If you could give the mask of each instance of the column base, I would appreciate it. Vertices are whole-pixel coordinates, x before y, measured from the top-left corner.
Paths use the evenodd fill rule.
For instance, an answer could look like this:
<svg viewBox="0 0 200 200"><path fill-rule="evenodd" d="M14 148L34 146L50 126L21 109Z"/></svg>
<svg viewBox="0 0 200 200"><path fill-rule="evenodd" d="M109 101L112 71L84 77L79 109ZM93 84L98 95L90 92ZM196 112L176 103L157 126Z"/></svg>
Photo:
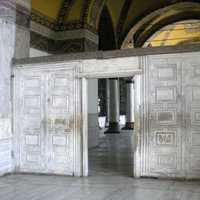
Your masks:
<svg viewBox="0 0 200 200"><path fill-rule="evenodd" d="M123 130L134 130L134 122L126 122L125 128L124 126L122 129Z"/></svg>
<svg viewBox="0 0 200 200"><path fill-rule="evenodd" d="M119 134L120 132L120 128L119 123L115 122L110 122L109 125L108 129L103 133L106 134Z"/></svg>

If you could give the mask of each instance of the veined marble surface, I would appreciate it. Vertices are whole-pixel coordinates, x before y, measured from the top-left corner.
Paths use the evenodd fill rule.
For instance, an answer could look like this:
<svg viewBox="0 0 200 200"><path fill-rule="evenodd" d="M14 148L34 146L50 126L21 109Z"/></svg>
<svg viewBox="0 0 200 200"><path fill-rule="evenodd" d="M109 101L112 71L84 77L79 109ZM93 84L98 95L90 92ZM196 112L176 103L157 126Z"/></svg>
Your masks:
<svg viewBox="0 0 200 200"><path fill-rule="evenodd" d="M158 180L152 179L134 179L130 177L118 176L93 176L86 178L65 177L59 176L50 176L28 175L11 175L11 176L0 177L0 199L3 200L200 200L200 181L191 182L183 181Z"/></svg>

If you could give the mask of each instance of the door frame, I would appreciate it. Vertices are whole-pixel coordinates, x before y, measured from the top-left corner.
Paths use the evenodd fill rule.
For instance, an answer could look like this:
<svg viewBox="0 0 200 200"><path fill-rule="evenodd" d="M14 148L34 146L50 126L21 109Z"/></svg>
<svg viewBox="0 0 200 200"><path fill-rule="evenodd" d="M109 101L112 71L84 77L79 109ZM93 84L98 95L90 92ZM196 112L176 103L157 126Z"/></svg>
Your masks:
<svg viewBox="0 0 200 200"><path fill-rule="evenodd" d="M139 84L140 86L141 79L139 78L142 73L141 62L140 57L135 57L133 58L138 59L137 66L136 64L134 69L133 64L134 63L130 63L127 67L127 63L124 62L124 57L121 62L121 66L124 70L122 71L117 68L113 67L113 68L114 69L109 72L102 71L96 72L89 71L85 73L84 71L84 67L87 68L91 68L89 67L87 62L83 64L83 69L79 76L81 83L81 98L82 104L81 102L82 114L82 145L81 143L82 149L82 175L87 178L89 172L88 165L89 158L88 153L88 81L89 79L112 78L119 78L132 77L136 76L136 85L140 88ZM132 171L134 177L137 177L138 171L137 169L139 169L135 161L136 161L137 156L135 155L138 154L138 144L137 140L138 140L137 134L140 132L140 117L138 114L138 108L140 109L137 104L137 106L135 111L135 115L139 117L139 118L135 117L135 123L138 124L137 129L134 130L135 133L132 134L132 140L134 145L135 143L135 148L133 152L133 167ZM104 60L99 60L98 63L98 67L100 68L105 66ZM141 98L136 98L136 94L135 97L135 102L139 103L140 99ZM128 69L126 72L126 68L130 67L130 65L132 66L132 70ZM109 59L112 66L114 66L114 62L112 65L112 59ZM113 61L116 61L116 58L113 58ZM124 64L124 69L123 67Z"/></svg>

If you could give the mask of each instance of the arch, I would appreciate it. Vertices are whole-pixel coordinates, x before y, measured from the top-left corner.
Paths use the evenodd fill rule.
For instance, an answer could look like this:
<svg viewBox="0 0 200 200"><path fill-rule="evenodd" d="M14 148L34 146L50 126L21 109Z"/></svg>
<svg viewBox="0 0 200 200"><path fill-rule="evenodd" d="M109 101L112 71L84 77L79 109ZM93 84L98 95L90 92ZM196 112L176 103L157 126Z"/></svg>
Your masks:
<svg viewBox="0 0 200 200"><path fill-rule="evenodd" d="M141 20L133 26L126 36L121 46L122 49L127 47L129 45L130 41L134 40L134 47L141 47L147 39L151 37L154 33L164 26L165 26L178 21L190 19L200 19L200 4L195 2L180 2L182 3L177 3L157 10L148 15Z"/></svg>
<svg viewBox="0 0 200 200"><path fill-rule="evenodd" d="M103 9L105 5L107 0L92 0L88 8L88 11L86 15L85 14L85 18L87 22L87 24L88 24L93 27L97 29L95 30L98 30L98 27L101 14Z"/></svg>
<svg viewBox="0 0 200 200"><path fill-rule="evenodd" d="M200 37L199 39L200 34L199 29L200 31L200 20L195 19L188 19L186 20L182 20L168 25L163 27L154 33L151 37L146 40L142 47L155 46L178 45L182 45L196 43L200 41Z"/></svg>
<svg viewBox="0 0 200 200"><path fill-rule="evenodd" d="M116 38L116 34L115 33L113 24L112 19L110 15L110 13L107 7L108 6L104 6L103 11L102 9L101 15L99 21L98 29L99 37L99 50L112 50L117 48Z"/></svg>

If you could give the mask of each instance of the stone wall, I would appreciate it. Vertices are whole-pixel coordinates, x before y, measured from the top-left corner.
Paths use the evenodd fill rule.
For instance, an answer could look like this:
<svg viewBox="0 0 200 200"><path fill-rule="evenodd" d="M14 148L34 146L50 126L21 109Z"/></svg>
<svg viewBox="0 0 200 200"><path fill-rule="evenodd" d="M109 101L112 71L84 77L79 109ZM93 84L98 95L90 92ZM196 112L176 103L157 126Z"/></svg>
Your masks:
<svg viewBox="0 0 200 200"><path fill-rule="evenodd" d="M16 4L16 2L11 0L2 0L0 3L0 27L1 25L0 34L0 175L10 172L14 170L14 156L13 145L12 109L12 74L11 67L13 57L17 58L28 57L29 53L29 44L30 39L29 28L28 15L29 9L28 7L24 8L21 4ZM28 0L25 4L27 5ZM22 3L22 0L19 2Z"/></svg>

